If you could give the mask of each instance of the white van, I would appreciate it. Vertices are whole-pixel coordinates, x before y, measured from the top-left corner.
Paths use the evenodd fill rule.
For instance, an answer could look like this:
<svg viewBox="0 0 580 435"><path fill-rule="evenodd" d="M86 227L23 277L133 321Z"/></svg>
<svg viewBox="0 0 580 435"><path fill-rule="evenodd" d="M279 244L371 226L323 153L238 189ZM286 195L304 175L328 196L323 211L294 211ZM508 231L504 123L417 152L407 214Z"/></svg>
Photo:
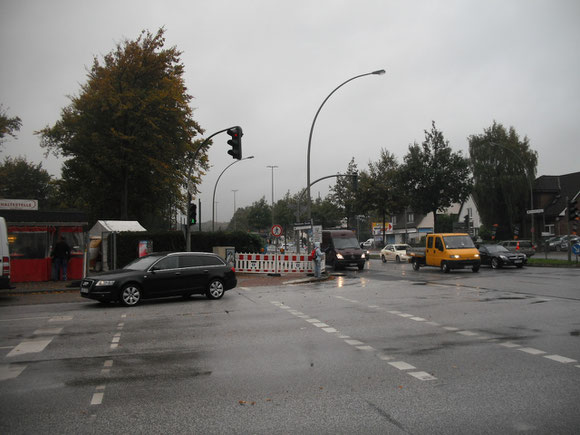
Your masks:
<svg viewBox="0 0 580 435"><path fill-rule="evenodd" d="M7 289L11 288L10 283L10 262L9 247L6 222L4 218L0 216L0 289Z"/></svg>

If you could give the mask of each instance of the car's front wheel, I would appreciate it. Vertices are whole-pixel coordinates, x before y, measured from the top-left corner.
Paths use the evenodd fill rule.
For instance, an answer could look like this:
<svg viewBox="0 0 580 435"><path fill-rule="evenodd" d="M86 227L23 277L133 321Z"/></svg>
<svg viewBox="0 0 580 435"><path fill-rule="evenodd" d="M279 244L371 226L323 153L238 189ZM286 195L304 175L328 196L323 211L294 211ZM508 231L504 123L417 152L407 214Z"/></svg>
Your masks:
<svg viewBox="0 0 580 435"><path fill-rule="evenodd" d="M419 271L420 267L419 263L418 262L414 260L412 263L413 270L418 271Z"/></svg>
<svg viewBox="0 0 580 435"><path fill-rule="evenodd" d="M133 306L137 305L140 301L142 297L141 290L139 286L135 284L129 284L124 286L121 290L120 295L120 301L123 305L128 306Z"/></svg>
<svg viewBox="0 0 580 435"><path fill-rule="evenodd" d="M493 269L498 269L502 266L497 258L492 258L491 263L491 265Z"/></svg>
<svg viewBox="0 0 580 435"><path fill-rule="evenodd" d="M209 284L207 289L206 296L210 299L215 300L219 299L223 296L225 291L224 289L224 285L222 281L218 279L212 279Z"/></svg>
<svg viewBox="0 0 580 435"><path fill-rule="evenodd" d="M387 262L386 256L382 255L381 256L382 262L385 263Z"/></svg>
<svg viewBox="0 0 580 435"><path fill-rule="evenodd" d="M400 258L397 254L396 258L396 262L399 263L400 263Z"/></svg>
<svg viewBox="0 0 580 435"><path fill-rule="evenodd" d="M441 265L441 269L443 273L448 273L450 272L450 268L447 262L442 262Z"/></svg>

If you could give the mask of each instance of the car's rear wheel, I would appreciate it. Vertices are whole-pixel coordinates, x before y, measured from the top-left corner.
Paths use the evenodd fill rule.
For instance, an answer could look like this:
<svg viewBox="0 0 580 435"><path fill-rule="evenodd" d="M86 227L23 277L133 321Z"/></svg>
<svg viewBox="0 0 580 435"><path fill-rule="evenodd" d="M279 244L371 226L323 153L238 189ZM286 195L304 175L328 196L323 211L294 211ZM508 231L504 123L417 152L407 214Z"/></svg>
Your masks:
<svg viewBox="0 0 580 435"><path fill-rule="evenodd" d="M497 258L492 258L491 263L491 265L493 269L498 269L502 266Z"/></svg>
<svg viewBox="0 0 580 435"><path fill-rule="evenodd" d="M141 300L142 296L140 287L135 284L129 284L124 286L121 290L120 295L120 301L123 305L128 306L134 306L138 304Z"/></svg>
<svg viewBox="0 0 580 435"><path fill-rule="evenodd" d="M218 279L212 279L209 284L207 289L206 296L210 299L215 300L219 299L223 296L225 291L224 289L224 285L222 281Z"/></svg>

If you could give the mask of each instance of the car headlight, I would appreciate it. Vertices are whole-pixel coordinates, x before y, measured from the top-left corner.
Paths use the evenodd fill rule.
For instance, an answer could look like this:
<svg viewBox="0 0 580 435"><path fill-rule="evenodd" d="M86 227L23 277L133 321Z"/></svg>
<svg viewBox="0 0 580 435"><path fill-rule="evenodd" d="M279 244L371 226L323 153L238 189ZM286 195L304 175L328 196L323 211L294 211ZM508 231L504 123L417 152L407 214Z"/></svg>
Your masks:
<svg viewBox="0 0 580 435"><path fill-rule="evenodd" d="M450 257L455 259L459 259L460 257L460 255L456 254L452 255Z"/></svg>
<svg viewBox="0 0 580 435"><path fill-rule="evenodd" d="M474 258L480 258L480 255L478 254L474 254Z"/></svg>
<svg viewBox="0 0 580 435"><path fill-rule="evenodd" d="M340 260L344 259L345 258L341 255L343 254L337 253L336 256L336 258Z"/></svg>
<svg viewBox="0 0 580 435"><path fill-rule="evenodd" d="M96 286L110 286L114 285L115 281L113 280L99 280L96 284Z"/></svg>
<svg viewBox="0 0 580 435"><path fill-rule="evenodd" d="M365 253L362 253L361 258L364 259L365 257Z"/></svg>
<svg viewBox="0 0 580 435"><path fill-rule="evenodd" d="M503 260L507 260L507 257L503 255L498 256Z"/></svg>

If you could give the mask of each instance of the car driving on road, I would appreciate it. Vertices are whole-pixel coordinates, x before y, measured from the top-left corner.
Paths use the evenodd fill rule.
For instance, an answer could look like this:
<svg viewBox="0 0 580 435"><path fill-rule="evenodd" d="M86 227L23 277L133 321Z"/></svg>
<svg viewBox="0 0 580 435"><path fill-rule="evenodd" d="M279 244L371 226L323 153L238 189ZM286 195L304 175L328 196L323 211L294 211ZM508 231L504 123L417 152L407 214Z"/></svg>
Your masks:
<svg viewBox="0 0 580 435"><path fill-rule="evenodd" d="M80 292L82 297L104 302L117 301L127 306L137 305L142 299L178 296L188 297L193 294L204 294L210 299L220 299L226 291L237 286L237 281L234 269L228 266L219 256L210 253L190 252L178 252L176 253L155 253L137 259L121 269L116 270L85 278L81 282Z"/></svg>
<svg viewBox="0 0 580 435"><path fill-rule="evenodd" d="M511 252L501 245L489 244L491 245L480 245L479 250L482 265L483 264L491 265L494 270L505 266L515 266L521 269L527 261L527 256L524 254Z"/></svg>
<svg viewBox="0 0 580 435"><path fill-rule="evenodd" d="M381 250L380 255L382 262L385 263L390 260L390 261L403 262L408 262L410 256L407 255L406 250L411 247L406 244L388 244Z"/></svg>

